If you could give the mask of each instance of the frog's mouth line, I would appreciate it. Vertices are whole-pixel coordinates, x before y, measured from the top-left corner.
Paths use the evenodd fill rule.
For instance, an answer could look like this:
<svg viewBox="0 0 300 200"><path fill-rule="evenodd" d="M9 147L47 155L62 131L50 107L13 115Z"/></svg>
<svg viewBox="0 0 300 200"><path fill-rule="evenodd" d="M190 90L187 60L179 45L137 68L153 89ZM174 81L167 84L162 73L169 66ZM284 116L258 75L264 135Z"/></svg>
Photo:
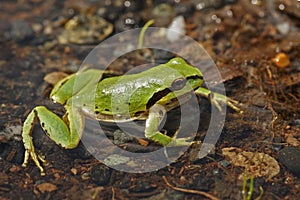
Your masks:
<svg viewBox="0 0 300 200"><path fill-rule="evenodd" d="M151 107L158 101L165 96L171 92L173 92L168 88L167 88L163 90L155 93L149 100L146 106L147 110L148 109Z"/></svg>
<svg viewBox="0 0 300 200"><path fill-rule="evenodd" d="M146 106L147 110L148 109L161 99L170 93L174 91L169 88L167 88L163 90L155 93L149 100ZM201 76L196 75L194 76L187 77L187 80L194 80L199 79L203 80L203 77ZM192 89L196 89L201 86L199 85L198 87Z"/></svg>

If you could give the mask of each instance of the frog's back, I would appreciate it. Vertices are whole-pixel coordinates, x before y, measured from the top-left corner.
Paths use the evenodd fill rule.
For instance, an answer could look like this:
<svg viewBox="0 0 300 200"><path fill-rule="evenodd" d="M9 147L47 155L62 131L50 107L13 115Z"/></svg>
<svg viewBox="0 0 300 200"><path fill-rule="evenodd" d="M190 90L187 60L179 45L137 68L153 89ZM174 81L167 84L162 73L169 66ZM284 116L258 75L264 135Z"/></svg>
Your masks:
<svg viewBox="0 0 300 200"><path fill-rule="evenodd" d="M166 88L163 77L152 74L148 70L148 75L144 72L138 74L134 74L122 76L113 77L102 80L98 85L97 89L96 100L96 112L100 114L113 115L135 114L139 112L145 112L156 100L154 94L158 93Z"/></svg>
<svg viewBox="0 0 300 200"><path fill-rule="evenodd" d="M181 59L174 59L166 63L152 68L140 73L107 78L98 83L96 97L96 107L95 105L96 114L124 116L123 115L132 117L139 113L145 112L156 102L171 92L170 88L171 88L173 81L179 78L186 78L187 76L185 73L189 70L196 70L196 73L202 73L195 68L187 64Z"/></svg>

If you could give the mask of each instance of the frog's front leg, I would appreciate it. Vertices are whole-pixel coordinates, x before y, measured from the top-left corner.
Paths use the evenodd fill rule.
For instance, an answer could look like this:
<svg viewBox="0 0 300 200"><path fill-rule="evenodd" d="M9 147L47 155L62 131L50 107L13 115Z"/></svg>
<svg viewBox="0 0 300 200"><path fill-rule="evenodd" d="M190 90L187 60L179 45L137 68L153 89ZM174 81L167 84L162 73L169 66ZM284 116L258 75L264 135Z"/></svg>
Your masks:
<svg viewBox="0 0 300 200"><path fill-rule="evenodd" d="M217 107L219 111L222 111L220 104L221 103L225 104L232 108L234 110L240 113L244 113L243 112L239 107L238 108L239 102L224 95L217 93L211 92L210 90L201 87L196 90L195 89L195 93L207 98L211 101L211 103Z"/></svg>
<svg viewBox="0 0 300 200"><path fill-rule="evenodd" d="M191 138L172 138L158 131L158 128L166 113L166 109L162 105L156 104L149 109L149 113L148 117L146 121L145 136L150 139L164 146L168 145L175 146L184 146L189 145L192 143L187 141Z"/></svg>
<svg viewBox="0 0 300 200"><path fill-rule="evenodd" d="M84 118L80 115L79 111L70 107L66 107L67 112L63 119L63 120L43 106L36 106L31 112L26 119L24 123L22 135L25 149L25 156L23 164L24 168L27 164L30 157L39 169L42 175L44 175L44 170L40 163L40 162L45 162L45 160L38 156L35 150L32 139L31 134L34 127L34 122L38 119L43 130L55 143L60 145L65 148L75 148L78 144L83 130L84 124Z"/></svg>

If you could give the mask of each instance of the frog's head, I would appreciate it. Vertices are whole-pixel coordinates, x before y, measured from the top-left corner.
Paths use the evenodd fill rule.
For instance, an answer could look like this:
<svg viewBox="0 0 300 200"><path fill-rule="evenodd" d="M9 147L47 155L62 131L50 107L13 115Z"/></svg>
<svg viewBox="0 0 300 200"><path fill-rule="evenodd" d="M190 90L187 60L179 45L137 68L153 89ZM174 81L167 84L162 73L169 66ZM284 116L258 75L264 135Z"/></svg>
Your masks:
<svg viewBox="0 0 300 200"><path fill-rule="evenodd" d="M162 66L161 73L164 78L163 77L165 83L164 84L169 88L164 90L160 93L162 93L166 91L167 95L163 97L159 100L162 104L167 102L171 100L171 99L175 99L186 94L195 90L201 86L203 82L203 76L201 72L196 68L188 64L181 58L173 58L167 63L160 66ZM167 71L162 71L165 70Z"/></svg>
<svg viewBox="0 0 300 200"><path fill-rule="evenodd" d="M165 104L171 100L176 99L181 96L184 96L189 93L195 90L201 86L203 82L203 77L201 72L197 68L192 66L188 64L181 58L174 58L165 64L158 66L159 69L156 69L156 72L159 71L158 75L161 80L164 80L165 89L157 93L153 97L154 101L149 101L151 106L158 98L161 104Z"/></svg>
<svg viewBox="0 0 300 200"><path fill-rule="evenodd" d="M172 69L176 70L178 73L178 77L174 79L171 85L171 90L174 91L178 91L179 94L182 89L184 94L185 91L193 89L194 90L201 86L203 82L203 76L201 72L197 68L192 66L187 63L181 58L176 57L176 58L171 59L166 65Z"/></svg>

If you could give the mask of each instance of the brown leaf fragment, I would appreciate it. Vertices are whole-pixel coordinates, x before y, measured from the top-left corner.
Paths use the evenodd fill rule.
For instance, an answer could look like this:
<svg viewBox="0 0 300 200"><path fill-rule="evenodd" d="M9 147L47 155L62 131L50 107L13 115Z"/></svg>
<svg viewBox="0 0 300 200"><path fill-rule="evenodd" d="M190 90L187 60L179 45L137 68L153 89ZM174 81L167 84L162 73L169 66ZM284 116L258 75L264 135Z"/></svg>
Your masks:
<svg viewBox="0 0 300 200"><path fill-rule="evenodd" d="M242 149L234 147L229 147L227 148L223 148L222 150L222 154L228 159L231 164L237 167L243 167L244 169L244 173L239 176L239 179L243 179L244 175L252 175L255 177L264 177L268 180L275 176L280 172L280 168L278 162L272 157L264 153L243 151Z"/></svg>
<svg viewBox="0 0 300 200"><path fill-rule="evenodd" d="M42 183L36 186L37 188L41 193L50 192L57 190L57 189L56 185L49 183Z"/></svg>
<svg viewBox="0 0 300 200"><path fill-rule="evenodd" d="M52 85L54 85L59 81L66 77L67 76L69 75L63 72L53 72L48 74L44 77L44 81Z"/></svg>
<svg viewBox="0 0 300 200"><path fill-rule="evenodd" d="M296 147L300 147L300 141L292 135L290 134L286 136L286 143L287 143L291 145Z"/></svg>

